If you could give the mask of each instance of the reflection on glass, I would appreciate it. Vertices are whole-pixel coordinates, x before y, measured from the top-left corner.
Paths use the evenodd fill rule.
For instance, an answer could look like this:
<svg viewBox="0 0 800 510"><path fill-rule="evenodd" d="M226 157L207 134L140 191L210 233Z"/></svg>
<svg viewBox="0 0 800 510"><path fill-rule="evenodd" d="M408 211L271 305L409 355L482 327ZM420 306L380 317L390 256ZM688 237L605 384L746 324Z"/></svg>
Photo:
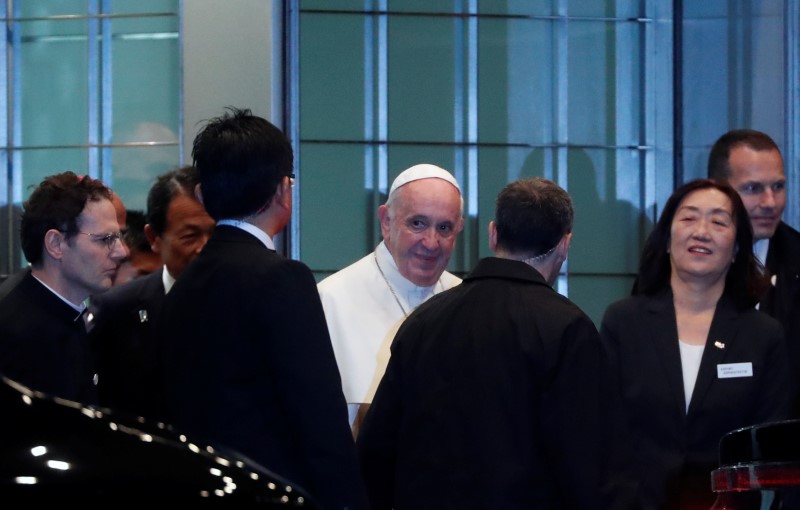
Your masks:
<svg viewBox="0 0 800 510"><path fill-rule="evenodd" d="M70 464L66 462L62 461L52 460L48 460L46 465L52 469L61 470L65 471L70 469Z"/></svg>

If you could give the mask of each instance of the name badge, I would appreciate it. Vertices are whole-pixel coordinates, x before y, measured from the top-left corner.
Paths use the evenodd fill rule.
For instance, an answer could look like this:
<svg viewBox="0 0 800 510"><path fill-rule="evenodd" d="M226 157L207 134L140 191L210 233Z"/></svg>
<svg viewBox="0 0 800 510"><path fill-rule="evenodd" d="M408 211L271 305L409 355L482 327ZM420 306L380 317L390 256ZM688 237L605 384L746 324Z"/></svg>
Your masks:
<svg viewBox="0 0 800 510"><path fill-rule="evenodd" d="M717 369L719 379L729 378L752 377L753 373L752 362L744 362L740 363L718 364Z"/></svg>

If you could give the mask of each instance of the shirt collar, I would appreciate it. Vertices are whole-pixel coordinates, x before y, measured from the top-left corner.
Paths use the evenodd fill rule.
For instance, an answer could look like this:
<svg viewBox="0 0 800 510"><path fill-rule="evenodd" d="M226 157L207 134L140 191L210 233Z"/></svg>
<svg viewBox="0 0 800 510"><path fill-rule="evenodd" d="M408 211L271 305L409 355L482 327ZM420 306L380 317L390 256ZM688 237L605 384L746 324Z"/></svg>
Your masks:
<svg viewBox="0 0 800 510"><path fill-rule="evenodd" d="M232 219L224 219L217 222L217 225L227 225L241 229L251 234L257 238L269 249L275 251L275 246L273 240L264 231L252 224L244 221Z"/></svg>
<svg viewBox="0 0 800 510"><path fill-rule="evenodd" d="M770 238L764 238L766 239L761 239L755 242L753 246L753 253L765 267L766 265L766 261L769 245Z"/></svg>
<svg viewBox="0 0 800 510"><path fill-rule="evenodd" d="M32 274L31 275L47 289L72 308L78 313L79 317L83 312L86 307L86 301L82 302L80 306L77 306L70 301L52 288L43 281L36 276Z"/></svg>
<svg viewBox="0 0 800 510"><path fill-rule="evenodd" d="M164 264L162 272L162 282L164 289L165 296L170 291L176 280L169 272Z"/></svg>

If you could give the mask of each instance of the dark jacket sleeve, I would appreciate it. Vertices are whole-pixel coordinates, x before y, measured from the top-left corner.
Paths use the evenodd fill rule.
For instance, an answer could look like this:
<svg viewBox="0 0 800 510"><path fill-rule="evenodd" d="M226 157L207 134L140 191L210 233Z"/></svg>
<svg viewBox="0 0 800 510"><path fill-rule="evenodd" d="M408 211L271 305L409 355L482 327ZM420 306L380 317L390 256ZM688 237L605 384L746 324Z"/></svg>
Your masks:
<svg viewBox="0 0 800 510"><path fill-rule="evenodd" d="M292 424L309 464L312 494L328 509L356 509L367 508L363 482L358 467L353 440L348 423L346 405L322 306L313 276L306 266L294 261L287 261L274 275L269 292L264 294L267 300L280 299L281 304L269 303L265 306L284 310L284 316L269 324L272 336L287 341L265 342L267 365L273 373L278 395L286 395L283 401L288 418Z"/></svg>

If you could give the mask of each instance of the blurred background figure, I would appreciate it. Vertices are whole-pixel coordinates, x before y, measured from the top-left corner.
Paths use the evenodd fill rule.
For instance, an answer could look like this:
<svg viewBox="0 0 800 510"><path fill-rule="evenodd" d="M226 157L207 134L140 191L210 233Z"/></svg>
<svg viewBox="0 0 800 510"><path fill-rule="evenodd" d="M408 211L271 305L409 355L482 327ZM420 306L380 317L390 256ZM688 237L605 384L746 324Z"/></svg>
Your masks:
<svg viewBox="0 0 800 510"><path fill-rule="evenodd" d="M710 473L717 465L717 448L722 435L734 429L786 417L789 406L788 370L781 326L776 320L753 308L768 285L751 248L753 237L747 210L735 190L721 181L694 180L678 188L668 200L659 221L645 244L633 297L616 302L607 308L600 332L620 386L624 409L626 434L639 478L643 509L707 509L715 500L710 488Z"/></svg>
<svg viewBox="0 0 800 510"><path fill-rule="evenodd" d="M126 215L127 223L124 228L122 240L129 249L129 255L120 266L114 281L114 286L119 286L135 278L149 274L159 269L162 264L160 256L152 251L149 241L145 233L145 215L142 211L127 210Z"/></svg>

